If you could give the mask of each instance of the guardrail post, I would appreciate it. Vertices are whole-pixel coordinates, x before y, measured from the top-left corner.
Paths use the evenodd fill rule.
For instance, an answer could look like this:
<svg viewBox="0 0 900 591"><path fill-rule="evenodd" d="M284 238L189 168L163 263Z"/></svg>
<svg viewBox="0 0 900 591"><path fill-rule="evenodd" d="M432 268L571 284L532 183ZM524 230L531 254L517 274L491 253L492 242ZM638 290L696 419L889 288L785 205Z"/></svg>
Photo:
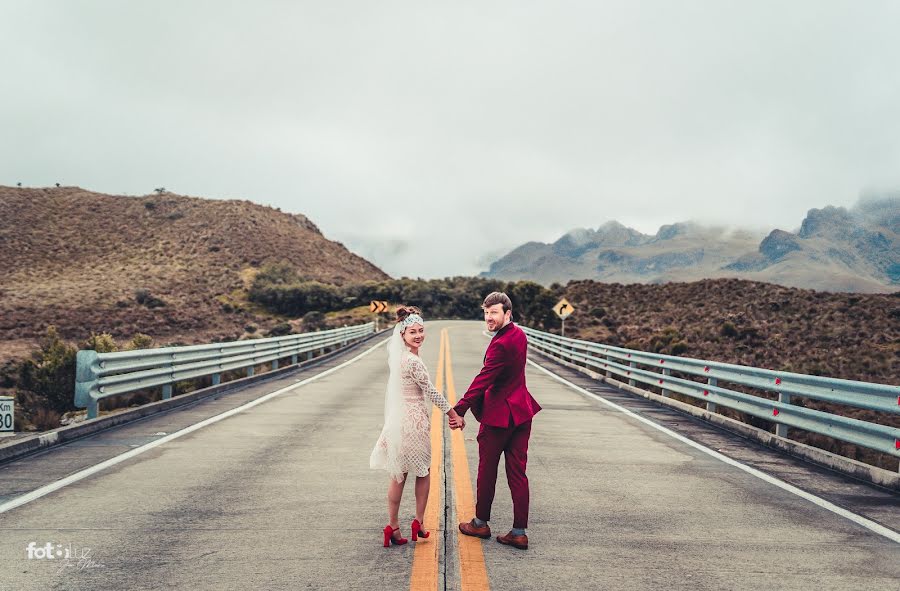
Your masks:
<svg viewBox="0 0 900 591"><path fill-rule="evenodd" d="M279 363L277 359L272 361L271 368L273 370L277 370L279 366Z"/></svg>
<svg viewBox="0 0 900 591"><path fill-rule="evenodd" d="M717 407L715 403L708 401L706 404L706 408L708 412L717 412ZM717 386L717 378L711 377L707 381L708 386Z"/></svg>
<svg viewBox="0 0 900 591"><path fill-rule="evenodd" d="M221 373L217 373L212 375L212 385L219 385L221 382Z"/></svg>
<svg viewBox="0 0 900 591"><path fill-rule="evenodd" d="M612 363L614 361L613 360L612 356L608 355L606 355L606 359L608 363ZM607 377L612 377L612 370L607 367L606 374Z"/></svg>
<svg viewBox="0 0 900 591"><path fill-rule="evenodd" d="M98 417L98 403L91 395L91 391L97 386L97 377L94 372L94 367L98 362L98 353L93 350L79 350L76 355L76 377L74 403L75 407L87 408L87 418L92 419Z"/></svg>
<svg viewBox="0 0 900 591"><path fill-rule="evenodd" d="M306 355L306 360L308 361L313 359L313 351L308 351Z"/></svg>
<svg viewBox="0 0 900 591"><path fill-rule="evenodd" d="M293 354L291 357L291 365L296 365L298 362L298 356L297 354Z"/></svg>
<svg viewBox="0 0 900 591"><path fill-rule="evenodd" d="M636 386L636 380L632 378L629 378L628 384L633 387ZM632 360L629 364L630 368L634 368L636 367L636 363Z"/></svg>
<svg viewBox="0 0 900 591"><path fill-rule="evenodd" d="M663 376L670 376L671 374L671 370L665 367L662 371ZM670 395L671 393L669 389L663 388L662 391L662 396L666 397Z"/></svg>
<svg viewBox="0 0 900 591"><path fill-rule="evenodd" d="M250 377L255 375L255 369L252 365L248 367L247 372L247 377Z"/></svg>
<svg viewBox="0 0 900 591"><path fill-rule="evenodd" d="M171 384L167 384L162 386L162 399L166 400L172 398L172 386Z"/></svg>
<svg viewBox="0 0 900 591"><path fill-rule="evenodd" d="M780 423L776 423L776 429L775 434L780 437L787 438L788 436L788 431L789 427L787 425ZM780 392L778 394L778 402L788 404L790 404L791 400L791 395Z"/></svg>

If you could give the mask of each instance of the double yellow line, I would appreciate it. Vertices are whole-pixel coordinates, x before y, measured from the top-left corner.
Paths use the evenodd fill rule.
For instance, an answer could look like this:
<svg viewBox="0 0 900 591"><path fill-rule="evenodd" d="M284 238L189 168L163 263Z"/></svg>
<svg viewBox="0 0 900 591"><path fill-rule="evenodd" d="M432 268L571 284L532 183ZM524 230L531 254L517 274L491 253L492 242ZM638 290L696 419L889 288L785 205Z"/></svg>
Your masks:
<svg viewBox="0 0 900 591"><path fill-rule="evenodd" d="M430 492L424 518L425 528L434 532L425 544L417 543L411 572L410 591L436 590L438 585L440 542L440 520L443 507L442 491L443 487L443 472L442 468L444 415L435 406L431 418L431 438L432 450ZM457 535L460 567L460 586L463 591L486 591L489 587L481 539L460 535L455 524L446 523L444 527ZM456 516L465 521L474 515L474 499L462 430L452 430L451 435L451 455L453 467L453 483L456 502ZM448 330L441 329L439 357L435 386L439 391L443 390L446 375L446 397L452 406L456 403L456 395Z"/></svg>

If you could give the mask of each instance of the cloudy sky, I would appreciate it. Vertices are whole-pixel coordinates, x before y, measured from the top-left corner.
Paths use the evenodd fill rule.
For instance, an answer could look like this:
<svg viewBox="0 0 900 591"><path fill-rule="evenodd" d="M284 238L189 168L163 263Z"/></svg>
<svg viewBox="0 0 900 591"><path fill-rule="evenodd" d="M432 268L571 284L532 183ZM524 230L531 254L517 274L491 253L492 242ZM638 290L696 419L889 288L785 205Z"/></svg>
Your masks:
<svg viewBox="0 0 900 591"><path fill-rule="evenodd" d="M613 218L650 234L660 225L689 219L762 228L797 228L809 207L854 204L861 192L900 188L900 2L808 0L604 1L306 2L6 0L0 5L0 185L46 186L58 182L107 193L142 195L161 185L176 193L215 198L242 198L308 215L326 233L396 276L431 277L477 273L511 248L529 240L552 241L573 227L596 227Z"/></svg>

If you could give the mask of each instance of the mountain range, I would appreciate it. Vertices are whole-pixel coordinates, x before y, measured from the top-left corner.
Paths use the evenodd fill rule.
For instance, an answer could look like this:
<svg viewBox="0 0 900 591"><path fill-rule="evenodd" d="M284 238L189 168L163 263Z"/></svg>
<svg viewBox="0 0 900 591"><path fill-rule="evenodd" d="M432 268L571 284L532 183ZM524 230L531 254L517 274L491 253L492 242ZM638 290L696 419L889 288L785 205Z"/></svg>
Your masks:
<svg viewBox="0 0 900 591"><path fill-rule="evenodd" d="M529 242L518 247L492 264L481 276L509 280L533 280L546 285L556 282L564 284L573 279L590 279L612 283L657 283L693 281L703 279L733 277L825 291L881 293L900 290L900 193L864 196L851 208L829 206L810 210L797 231L775 229L767 233L687 222L663 225L655 235L647 235L614 221L607 222L595 229L575 228L553 243Z"/></svg>

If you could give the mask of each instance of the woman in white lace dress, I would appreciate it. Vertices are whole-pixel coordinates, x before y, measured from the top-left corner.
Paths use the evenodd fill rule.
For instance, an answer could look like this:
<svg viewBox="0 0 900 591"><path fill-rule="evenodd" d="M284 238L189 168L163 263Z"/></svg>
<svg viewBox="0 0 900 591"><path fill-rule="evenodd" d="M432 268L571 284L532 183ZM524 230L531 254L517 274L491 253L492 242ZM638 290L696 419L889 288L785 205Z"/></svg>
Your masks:
<svg viewBox="0 0 900 591"><path fill-rule="evenodd" d="M458 426L459 417L442 394L431 383L427 369L418 354L425 337L424 320L416 307L401 307L397 312L397 323L388 344L388 360L390 372L385 399L385 425L370 458L370 467L388 471L390 478L388 490L389 523L383 530L385 547L408 543L399 532L399 507L407 475L412 472L415 476L416 516L411 525L412 539L426 538L431 534L422 529L423 516L429 495L431 455L430 411L432 403L450 417L451 426Z"/></svg>

